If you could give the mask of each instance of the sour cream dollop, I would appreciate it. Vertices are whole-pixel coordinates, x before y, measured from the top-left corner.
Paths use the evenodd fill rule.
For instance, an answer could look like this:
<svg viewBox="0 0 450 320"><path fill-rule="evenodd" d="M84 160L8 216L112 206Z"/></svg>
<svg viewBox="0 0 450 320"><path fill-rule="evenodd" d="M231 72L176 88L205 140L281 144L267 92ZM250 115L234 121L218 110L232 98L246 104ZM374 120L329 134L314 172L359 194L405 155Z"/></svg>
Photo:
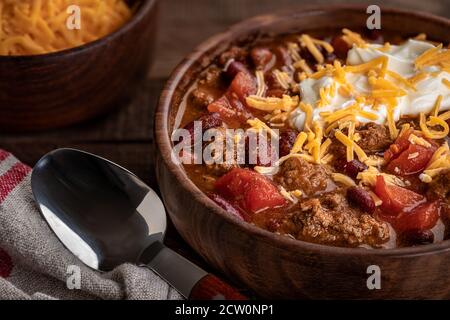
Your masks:
<svg viewBox="0 0 450 320"><path fill-rule="evenodd" d="M420 112L430 113L434 106L439 95L442 95L440 111L450 110L450 89L443 83L443 79L450 80L450 74L436 66L426 67L419 71L415 66L415 60L427 50L435 46L428 42L410 39L401 45L391 45L388 50L381 51L382 45L371 44L364 48L354 46L348 53L347 60L347 65L357 65L365 63L382 56L388 57L388 65L387 69L396 73L406 79L414 76L421 72L434 73L415 84L416 89L401 87L407 94L397 98L397 106L394 111L394 120L398 121L402 116L419 116ZM302 101L313 106L313 121L321 121L321 112L334 112L354 104L356 96L343 97L339 92L340 84L330 76L324 76L318 79L307 78L299 84ZM370 94L371 88L366 74L352 73L347 72L345 76L347 81L355 90L359 94ZM381 105L376 110L367 104L361 108L377 115L378 119L374 121L358 116L357 120L362 123L373 122L380 124L386 123L387 109L385 105ZM302 131L305 123L305 114L298 106L290 115L290 125ZM335 93L329 100L329 103L320 107L315 106L320 98L320 89L330 87L334 84Z"/></svg>

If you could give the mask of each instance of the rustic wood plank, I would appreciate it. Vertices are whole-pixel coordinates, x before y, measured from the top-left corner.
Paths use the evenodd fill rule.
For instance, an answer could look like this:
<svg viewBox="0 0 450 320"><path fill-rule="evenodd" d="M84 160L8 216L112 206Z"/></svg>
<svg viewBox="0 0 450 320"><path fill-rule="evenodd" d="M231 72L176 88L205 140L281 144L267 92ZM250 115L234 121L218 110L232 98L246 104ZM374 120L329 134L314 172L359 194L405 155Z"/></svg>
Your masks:
<svg viewBox="0 0 450 320"><path fill-rule="evenodd" d="M117 142L136 141L151 141L153 126L153 117L161 89L166 79L148 79L136 89L136 93L132 98L129 103L122 106L118 106L114 112L87 123L63 129L37 133L13 134L0 134L0 145L20 141L36 141L53 143L62 141L67 142L98 142L113 141Z"/></svg>

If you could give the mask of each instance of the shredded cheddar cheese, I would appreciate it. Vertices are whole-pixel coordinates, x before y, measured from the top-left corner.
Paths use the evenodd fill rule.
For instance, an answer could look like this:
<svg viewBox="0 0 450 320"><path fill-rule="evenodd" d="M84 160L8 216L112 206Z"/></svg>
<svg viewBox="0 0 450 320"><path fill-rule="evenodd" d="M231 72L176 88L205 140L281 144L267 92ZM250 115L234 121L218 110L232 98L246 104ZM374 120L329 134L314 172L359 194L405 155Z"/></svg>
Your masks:
<svg viewBox="0 0 450 320"><path fill-rule="evenodd" d="M307 135L308 136L305 132L302 132L298 134L298 135L290 152L291 154L294 153L299 153L302 149L303 146L307 139Z"/></svg>
<svg viewBox="0 0 450 320"><path fill-rule="evenodd" d="M403 187L407 186L407 183L401 179L394 175L383 173L380 172L376 167L370 166L369 166L367 170L363 171L358 174L357 179L361 181L359 182L363 185L371 186L375 186L377 177L382 176L387 184L390 185L394 185Z"/></svg>
<svg viewBox="0 0 450 320"><path fill-rule="evenodd" d="M294 68L303 70L304 71L306 75L311 75L313 72L304 59L303 59L296 61L293 65Z"/></svg>
<svg viewBox="0 0 450 320"><path fill-rule="evenodd" d="M285 68L272 70L273 76L280 86L292 95L285 95L281 98L263 97L265 91L264 74L260 71L256 73L258 93L246 98L248 106L268 113L264 118L271 127L282 127L288 124L302 131L298 134L288 155L279 159L274 166L269 168L255 167L255 170L264 174L273 174L283 162L292 157L301 158L313 164L329 164L334 158L333 150L329 152L333 137L346 148L346 162L357 159L369 167L358 175L356 181L345 175L333 172L332 177L335 182L348 186L355 186L357 182L362 186L373 187L378 176L382 176L388 185L407 186L411 183L392 174L383 173L382 169L386 164L384 157L366 153L358 142L362 139L357 130L361 123L374 122L387 125L392 141L411 129L408 139L410 143L427 147L431 146L431 139L438 140L445 138L449 133L450 111L441 112L448 107L445 93L438 95L432 110L420 114L419 129L407 124L397 127L396 120L407 115L403 110L405 101L411 93L421 90L421 82L429 77L441 77L443 72L450 72L450 53L440 45L427 50L413 61L416 69L414 76L406 76L388 69L390 56L380 54L390 52L392 46L389 42L378 48L379 56L363 63L351 65L343 65L337 59L331 63L325 63L324 52L331 53L334 49L328 42L314 38L304 33L298 39L300 43L287 42L288 52L293 62ZM438 175L450 169L450 153L446 143L437 151L419 178L428 184ZM351 45L364 48L368 45L360 35L347 29L343 29L344 40ZM262 129L270 133L273 129L258 119L247 121L253 129ZM297 201L302 194L301 190L290 191L280 190L289 201ZM307 50L317 62L314 71L302 57L301 50ZM364 90L354 82L354 78L364 80ZM381 201L372 191L371 195L377 206L381 205ZM409 161L419 157L419 152L408 154ZM441 83L450 89L450 80L443 78ZM337 94L339 99L344 98L345 103L335 106ZM313 94L308 95L309 86L313 87ZM294 112L302 117L292 119ZM439 66L438 71L426 67Z"/></svg>
<svg viewBox="0 0 450 320"><path fill-rule="evenodd" d="M335 137L343 144L348 147L352 146L360 161L364 163L365 161L369 159L365 152L363 151L361 147L351 140L344 134L339 130L338 129L335 133Z"/></svg>
<svg viewBox="0 0 450 320"><path fill-rule="evenodd" d="M319 64L322 64L324 61L324 57L323 55L317 47L316 44L318 44L317 41L312 41L316 39L312 39L309 35L304 34L300 36L300 43L302 47L306 47Z"/></svg>
<svg viewBox="0 0 450 320"><path fill-rule="evenodd" d="M257 70L256 73L257 85L257 89L256 96L261 97L263 96L267 88L264 77L264 72L260 70Z"/></svg>
<svg viewBox="0 0 450 320"><path fill-rule="evenodd" d="M257 118L253 119L251 119L246 122L251 126L251 128L257 131L262 130L266 131L267 132L273 137L277 139L278 139L278 134L264 122Z"/></svg>
<svg viewBox="0 0 450 320"><path fill-rule="evenodd" d="M291 86L292 80L288 73L280 71L281 70L274 70L274 72L273 73L277 81L281 86L283 89L288 90Z"/></svg>
<svg viewBox="0 0 450 320"><path fill-rule="evenodd" d="M431 159L429 163L423 172L419 177L423 182L427 183L431 183L434 177L444 173L450 171L450 150L447 142L436 150Z"/></svg>
<svg viewBox="0 0 450 320"><path fill-rule="evenodd" d="M299 48L297 44L292 42L287 43L288 51L293 61L296 61L294 62L301 60L301 57L299 53Z"/></svg>
<svg viewBox="0 0 450 320"><path fill-rule="evenodd" d="M381 206L382 202L382 200L372 191L370 190L368 191L374 201L376 207Z"/></svg>
<svg viewBox="0 0 450 320"><path fill-rule="evenodd" d="M445 121L438 117L434 116L430 116L428 121L426 121L426 118L423 112L420 115L420 127L425 137L432 139L442 139L446 137L449 133L449 126L446 121ZM433 130L435 129L431 129L427 126L439 126L443 128L443 130L441 131Z"/></svg>
<svg viewBox="0 0 450 320"><path fill-rule="evenodd" d="M444 78L443 77L442 82L446 87L450 89L450 81L447 79Z"/></svg>
<svg viewBox="0 0 450 320"><path fill-rule="evenodd" d="M414 134L410 134L410 136L408 138L409 142L412 142L410 143L415 144L426 147L427 148L431 147L431 144L429 142L422 138L417 136Z"/></svg>
<svg viewBox="0 0 450 320"><path fill-rule="evenodd" d="M352 180L349 176L339 173L334 173L333 172L332 177L334 181L342 184L345 186L349 187L356 186L356 184L353 179Z"/></svg>
<svg viewBox="0 0 450 320"><path fill-rule="evenodd" d="M450 65L450 51L446 50L442 50L442 44L440 44L436 47L430 48L421 55L415 60L415 65L417 69L421 69L428 66L438 65L444 67Z"/></svg>
<svg viewBox="0 0 450 320"><path fill-rule="evenodd" d="M344 28L342 31L343 35L344 34L343 38L350 46L355 45L359 47L366 47L367 45L367 43L362 39L361 35L352 31L348 29Z"/></svg>
<svg viewBox="0 0 450 320"><path fill-rule="evenodd" d="M299 100L298 96L291 97L284 94L282 98L270 97L266 97L266 98L255 95L251 95L246 98L247 104L251 107L262 111L271 112L275 110L289 111L298 105Z"/></svg>
<svg viewBox="0 0 450 320"><path fill-rule="evenodd" d="M0 5L0 55L35 55L58 51L79 46L98 39L113 32L122 26L131 18L132 12L124 0L1 0ZM81 13L81 28L72 30L67 27L67 20L70 14L66 11L73 5L79 6Z"/></svg>

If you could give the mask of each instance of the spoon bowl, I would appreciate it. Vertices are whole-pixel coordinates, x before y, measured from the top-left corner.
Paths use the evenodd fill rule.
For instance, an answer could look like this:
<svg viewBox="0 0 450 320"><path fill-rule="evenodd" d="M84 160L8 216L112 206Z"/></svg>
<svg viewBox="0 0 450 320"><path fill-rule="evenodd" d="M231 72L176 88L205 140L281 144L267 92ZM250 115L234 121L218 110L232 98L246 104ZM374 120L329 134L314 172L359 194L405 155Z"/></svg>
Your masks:
<svg viewBox="0 0 450 320"><path fill-rule="evenodd" d="M90 267L102 271L108 271L125 262L139 263L141 252L155 241L162 241L166 227L166 217L164 207L156 193L142 182L132 173L104 159L87 153L69 149L61 149L52 152L38 162L33 171L32 178L32 190L41 211L52 229L65 246ZM46 180L45 184L39 183Z"/></svg>

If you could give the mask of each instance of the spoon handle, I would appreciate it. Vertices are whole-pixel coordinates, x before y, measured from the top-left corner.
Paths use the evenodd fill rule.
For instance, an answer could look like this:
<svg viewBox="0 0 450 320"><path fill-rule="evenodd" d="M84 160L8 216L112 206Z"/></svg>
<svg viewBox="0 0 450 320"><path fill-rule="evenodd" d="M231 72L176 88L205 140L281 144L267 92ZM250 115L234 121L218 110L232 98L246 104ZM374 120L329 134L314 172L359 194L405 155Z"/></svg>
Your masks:
<svg viewBox="0 0 450 320"><path fill-rule="evenodd" d="M235 289L218 278L210 274L158 241L154 243L147 249L143 258L146 262L146 266L153 270L162 278L170 284L181 294L186 298L193 300L247 300L247 298L241 294Z"/></svg>
<svg viewBox="0 0 450 320"><path fill-rule="evenodd" d="M235 289L217 277L211 274L209 274L196 283L189 296L189 300L248 300L248 298L244 296Z"/></svg>

